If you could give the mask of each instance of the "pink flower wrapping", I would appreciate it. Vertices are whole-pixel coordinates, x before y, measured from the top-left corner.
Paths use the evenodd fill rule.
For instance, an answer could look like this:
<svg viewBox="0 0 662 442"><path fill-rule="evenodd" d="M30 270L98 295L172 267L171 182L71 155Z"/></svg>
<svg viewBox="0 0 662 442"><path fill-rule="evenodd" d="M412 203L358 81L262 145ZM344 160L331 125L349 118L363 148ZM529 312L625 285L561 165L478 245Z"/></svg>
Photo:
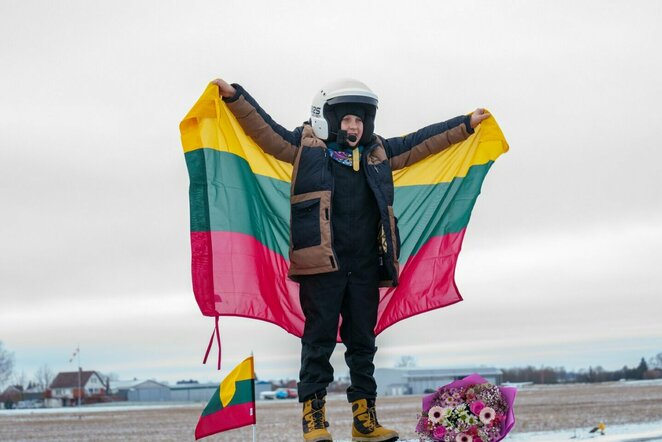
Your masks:
<svg viewBox="0 0 662 442"><path fill-rule="evenodd" d="M451 441L455 442L459 436L468 442L499 442L508 434L515 424L515 419L513 407L517 390L512 387L495 386L477 374L473 374L462 379L441 387L434 393L423 397L422 402L423 415L416 428L416 432L421 436L421 440ZM435 416L435 422L429 421L427 426L422 425L424 419L428 420L428 413L433 406L449 406L452 402L452 407L472 412L477 426L470 425L454 420L455 418L447 416L439 422ZM483 419L478 419L482 411Z"/></svg>

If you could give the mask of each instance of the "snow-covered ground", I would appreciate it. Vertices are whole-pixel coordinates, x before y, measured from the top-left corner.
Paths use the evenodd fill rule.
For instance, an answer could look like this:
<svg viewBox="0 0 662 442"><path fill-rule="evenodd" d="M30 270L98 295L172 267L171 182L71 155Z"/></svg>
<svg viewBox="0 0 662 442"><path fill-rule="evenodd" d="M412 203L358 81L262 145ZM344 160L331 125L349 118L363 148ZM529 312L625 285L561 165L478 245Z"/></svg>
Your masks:
<svg viewBox="0 0 662 442"><path fill-rule="evenodd" d="M125 402L121 403L98 405L85 405L80 408L76 407L42 408L15 409L11 410L0 409L0 416L20 416L40 414L64 414L97 413L109 412L128 411L153 410L163 409L184 408L189 408L197 406L203 409L206 404L178 403L138 403L128 404Z"/></svg>
<svg viewBox="0 0 662 442"><path fill-rule="evenodd" d="M580 440L594 440L597 442L625 442L662 441L662 421L643 424L632 424L609 426L606 429L604 435L589 433L589 428L574 430L566 430L547 432L515 433L507 438L508 441L546 442Z"/></svg>
<svg viewBox="0 0 662 442"><path fill-rule="evenodd" d="M522 442L569 442L577 440L593 440L596 442L662 442L662 421L658 422L646 424L632 424L608 427L604 435L596 434L590 434L588 429L573 431L562 431L519 433L510 435L503 441ZM419 442L418 438L417 439L401 440L401 442Z"/></svg>
<svg viewBox="0 0 662 442"><path fill-rule="evenodd" d="M570 430L518 433L510 434L505 440L516 442L546 442L584 440L595 440L595 442L662 442L662 421L640 424L613 425L607 427L604 435L589 433L589 428ZM179 404L167 403L165 404L117 404L93 406L85 406L79 409L75 407L63 408L8 410L0 410L0 416L12 416L16 417L33 415L66 414L110 413L124 411L159 410L181 408L201 408L205 404ZM401 441L404 442L419 442L415 438ZM258 426L258 433L265 431Z"/></svg>
<svg viewBox="0 0 662 442"><path fill-rule="evenodd" d="M586 441L605 442L662 442L662 384L657 381L565 385L525 386L519 389L516 401L516 426L505 441L522 442ZM49 409L0 410L0 441L29 442L48 440L54 442L89 441L89 434L95 434L95 442L140 442L154 440L166 442L193 441L193 430L206 404L158 403L126 404L116 403L91 406ZM256 410L257 422L256 430L259 442L281 442L301 439L300 415L302 407L294 400L258 401ZM399 431L403 442L418 442L414 427L421 405L421 396L379 397L378 408L380 422ZM343 394L330 394L327 398L327 415L334 440L350 442L351 437L351 411ZM210 442L246 442L252 439L252 428L240 428L209 437ZM589 430L601 421L606 424L605 435L590 434Z"/></svg>

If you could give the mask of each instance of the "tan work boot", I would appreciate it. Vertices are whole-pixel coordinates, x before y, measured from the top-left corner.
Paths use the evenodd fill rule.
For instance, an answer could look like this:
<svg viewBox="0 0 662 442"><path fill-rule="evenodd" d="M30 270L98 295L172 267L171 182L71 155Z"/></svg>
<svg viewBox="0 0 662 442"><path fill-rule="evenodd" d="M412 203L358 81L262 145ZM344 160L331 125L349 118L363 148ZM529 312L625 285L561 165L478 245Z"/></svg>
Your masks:
<svg viewBox="0 0 662 442"><path fill-rule="evenodd" d="M332 442L332 438L330 434L326 429L329 425L325 417L325 402L324 398L319 398L315 397L304 402L303 407L303 416L302 421L304 441L309 442Z"/></svg>
<svg viewBox="0 0 662 442"><path fill-rule="evenodd" d="M374 399L362 399L352 402L353 419L352 434L352 441L369 442L394 442L400 437L396 431L387 429L383 427L379 424L376 416L375 403Z"/></svg>

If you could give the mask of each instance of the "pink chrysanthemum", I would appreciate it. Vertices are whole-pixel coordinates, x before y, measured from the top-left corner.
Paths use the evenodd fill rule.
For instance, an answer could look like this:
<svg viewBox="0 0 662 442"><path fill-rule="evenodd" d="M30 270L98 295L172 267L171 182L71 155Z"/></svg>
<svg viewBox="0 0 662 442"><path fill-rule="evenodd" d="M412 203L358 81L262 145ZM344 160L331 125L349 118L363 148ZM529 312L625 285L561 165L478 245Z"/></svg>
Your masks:
<svg viewBox="0 0 662 442"><path fill-rule="evenodd" d="M455 441L458 442L473 442L473 437L467 434L464 433L460 433L456 436Z"/></svg>
<svg viewBox="0 0 662 442"><path fill-rule="evenodd" d="M479 417L482 423L486 425L490 424L495 418L496 415L495 410L490 407L484 407L480 412Z"/></svg>

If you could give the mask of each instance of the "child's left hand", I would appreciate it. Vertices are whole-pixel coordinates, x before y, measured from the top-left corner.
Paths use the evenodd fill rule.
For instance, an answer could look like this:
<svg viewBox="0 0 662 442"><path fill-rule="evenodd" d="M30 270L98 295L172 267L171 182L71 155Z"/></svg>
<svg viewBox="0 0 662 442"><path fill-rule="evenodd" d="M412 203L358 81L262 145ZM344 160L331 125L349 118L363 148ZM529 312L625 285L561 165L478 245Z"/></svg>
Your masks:
<svg viewBox="0 0 662 442"><path fill-rule="evenodd" d="M486 110L482 108L477 108L472 114L470 118L470 124L472 128L476 128L480 123L491 116Z"/></svg>

